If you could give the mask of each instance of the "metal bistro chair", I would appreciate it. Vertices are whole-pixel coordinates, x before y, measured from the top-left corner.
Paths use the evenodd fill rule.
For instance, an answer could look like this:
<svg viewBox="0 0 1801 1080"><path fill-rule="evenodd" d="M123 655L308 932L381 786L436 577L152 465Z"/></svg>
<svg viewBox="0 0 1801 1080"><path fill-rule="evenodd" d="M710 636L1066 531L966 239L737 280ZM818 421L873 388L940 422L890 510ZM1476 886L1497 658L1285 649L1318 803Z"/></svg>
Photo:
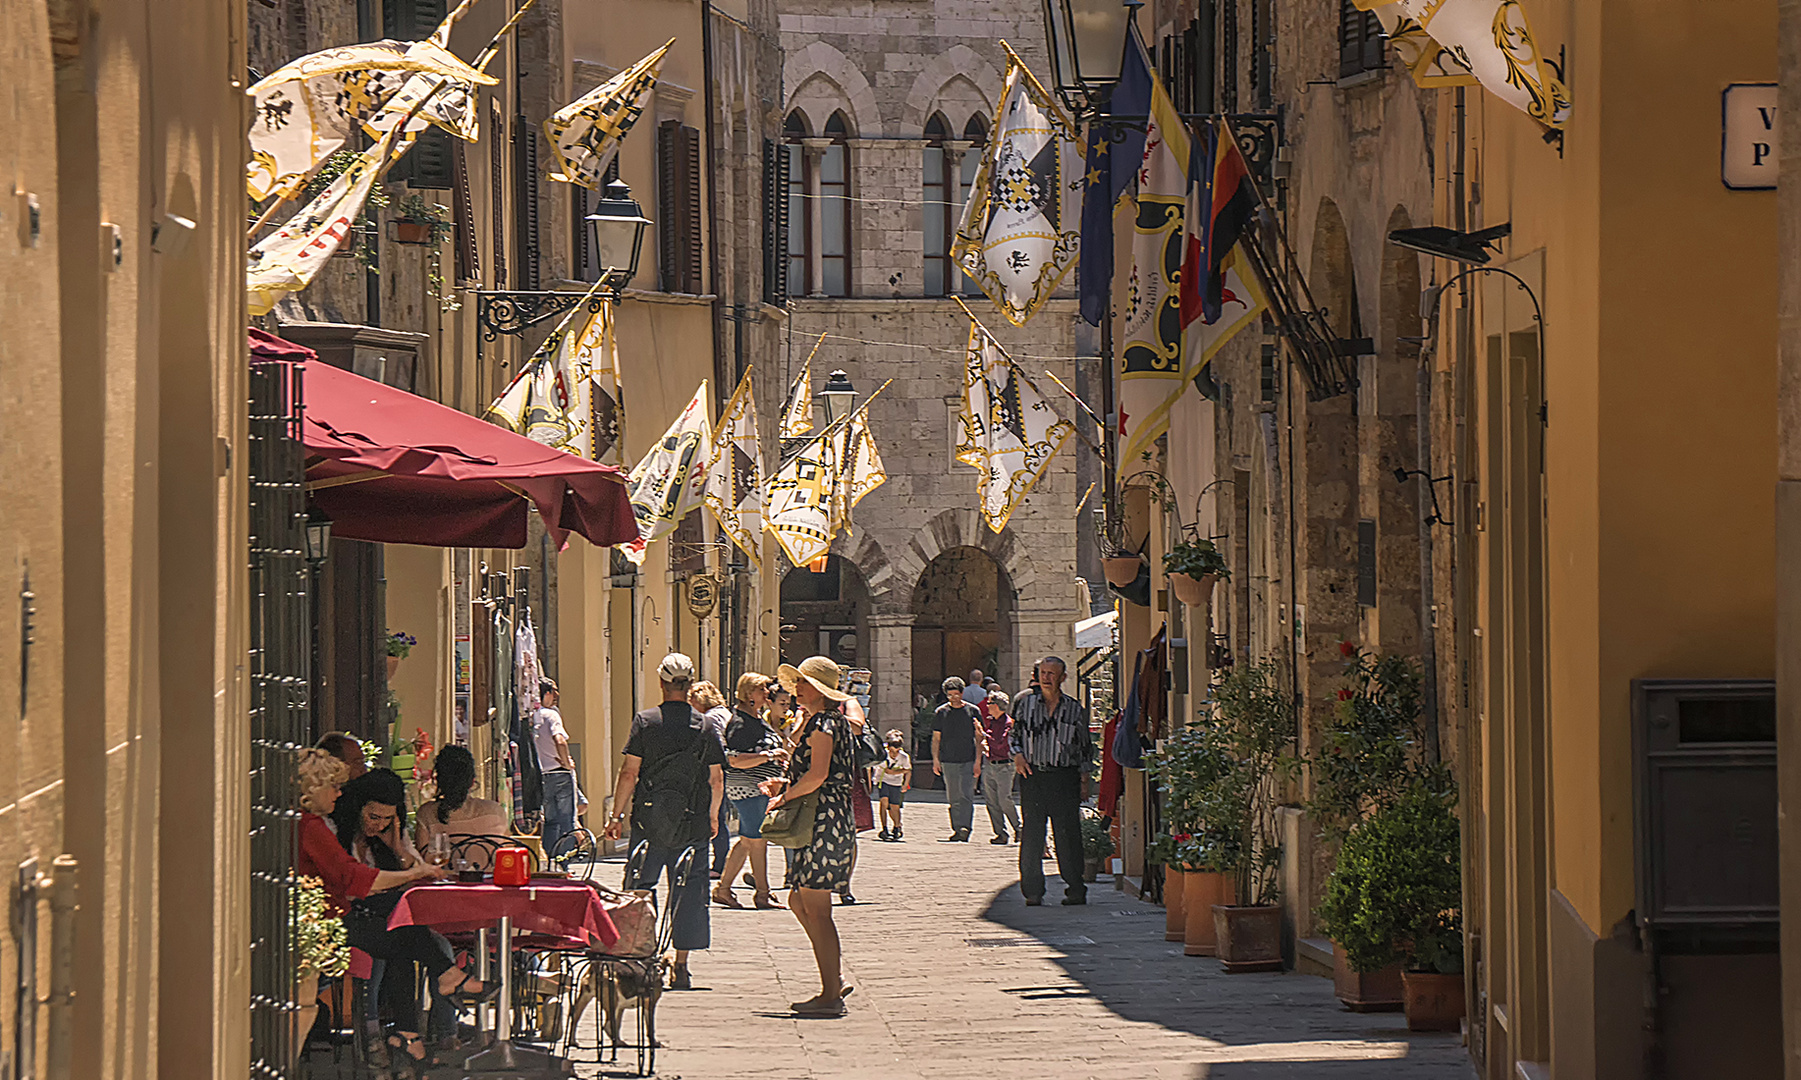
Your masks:
<svg viewBox="0 0 1801 1080"><path fill-rule="evenodd" d="M656 1008L665 979L666 957L672 946L674 915L694 865L694 847L679 856L674 868L670 903L659 908L654 946L649 955L627 955L592 949L571 963L573 977L568 984L574 990L562 1053L571 1059L578 1050L594 1049L596 1064L616 1064L622 1047L636 1052L636 1076L650 1076L656 1069ZM634 1040L612 1039L604 1015L600 1013L600 983L604 978L638 1001ZM630 853L621 882L626 893L640 880L650 845L641 841ZM578 1040L579 1021L590 1004L596 1005L596 1037L591 1046ZM590 886L605 895L621 897L622 893L590 880Z"/></svg>
<svg viewBox="0 0 1801 1080"><path fill-rule="evenodd" d="M578 826L558 841L553 852L546 852L546 862L552 866L561 866L574 879L591 882L595 863L600 859L598 839L585 827Z"/></svg>

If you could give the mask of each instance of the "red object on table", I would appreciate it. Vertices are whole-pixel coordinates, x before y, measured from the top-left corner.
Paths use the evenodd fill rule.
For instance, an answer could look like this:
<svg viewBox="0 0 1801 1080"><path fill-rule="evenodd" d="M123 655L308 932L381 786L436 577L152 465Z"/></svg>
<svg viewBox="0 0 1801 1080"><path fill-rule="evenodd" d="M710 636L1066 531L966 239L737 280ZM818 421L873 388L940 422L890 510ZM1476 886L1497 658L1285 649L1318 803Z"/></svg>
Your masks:
<svg viewBox="0 0 1801 1080"><path fill-rule="evenodd" d="M389 928L420 924L444 932L472 931L493 926L501 917L510 917L516 929L570 938L609 948L620 936L593 888L584 883L563 881L513 886L451 882L417 885L405 891L389 921Z"/></svg>
<svg viewBox="0 0 1801 1080"><path fill-rule="evenodd" d="M522 886L530 879L530 852L523 847L511 846L497 849L494 856L492 870L493 884L505 886Z"/></svg>

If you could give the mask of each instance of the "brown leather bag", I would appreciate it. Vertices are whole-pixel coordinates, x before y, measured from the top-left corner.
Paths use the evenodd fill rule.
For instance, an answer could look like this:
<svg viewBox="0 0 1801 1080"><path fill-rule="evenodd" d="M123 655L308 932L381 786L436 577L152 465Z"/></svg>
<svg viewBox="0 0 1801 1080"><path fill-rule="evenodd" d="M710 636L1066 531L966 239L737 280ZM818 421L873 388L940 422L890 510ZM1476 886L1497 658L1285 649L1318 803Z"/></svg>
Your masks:
<svg viewBox="0 0 1801 1080"><path fill-rule="evenodd" d="M599 900L620 935L614 944L600 951L605 955L641 958L654 956L657 950L657 915L652 892L648 890L617 891L594 884Z"/></svg>

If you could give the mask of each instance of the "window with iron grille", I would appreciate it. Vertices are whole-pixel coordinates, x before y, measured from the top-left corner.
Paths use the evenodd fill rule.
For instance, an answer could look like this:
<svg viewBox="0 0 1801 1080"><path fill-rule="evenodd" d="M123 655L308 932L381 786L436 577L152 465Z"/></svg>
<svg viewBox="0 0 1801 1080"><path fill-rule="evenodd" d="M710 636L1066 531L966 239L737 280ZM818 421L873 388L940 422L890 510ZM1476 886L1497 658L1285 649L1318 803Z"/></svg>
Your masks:
<svg viewBox="0 0 1801 1080"><path fill-rule="evenodd" d="M661 288L667 292L697 294L703 291L702 270L700 145L697 129L669 119L658 126L658 190Z"/></svg>
<svg viewBox="0 0 1801 1080"><path fill-rule="evenodd" d="M772 140L765 140L763 167L763 301L784 307L790 295L789 262L790 227L789 208L790 161L787 147Z"/></svg>
<svg viewBox="0 0 1801 1080"><path fill-rule="evenodd" d="M1340 57L1339 78L1345 78L1385 67L1383 51L1384 41L1379 20L1373 12L1360 10L1352 0L1339 0L1340 33Z"/></svg>

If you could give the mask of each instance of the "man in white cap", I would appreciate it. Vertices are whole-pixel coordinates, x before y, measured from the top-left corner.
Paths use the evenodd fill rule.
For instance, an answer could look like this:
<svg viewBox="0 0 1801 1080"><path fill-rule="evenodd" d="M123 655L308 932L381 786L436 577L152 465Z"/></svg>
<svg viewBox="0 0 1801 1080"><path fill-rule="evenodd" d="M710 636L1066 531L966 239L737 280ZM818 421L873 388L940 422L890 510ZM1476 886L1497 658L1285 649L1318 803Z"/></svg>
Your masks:
<svg viewBox="0 0 1801 1080"><path fill-rule="evenodd" d="M631 832L626 888L653 888L668 868L674 957L670 978L670 990L692 990L688 959L690 951L710 947L707 845L717 828L724 787L724 754L718 739L708 732L689 704L688 695L695 678L694 662L683 653L665 655L657 669L663 700L659 706L642 711L634 717L614 795L615 814L605 829L609 839L619 838L629 815Z"/></svg>

